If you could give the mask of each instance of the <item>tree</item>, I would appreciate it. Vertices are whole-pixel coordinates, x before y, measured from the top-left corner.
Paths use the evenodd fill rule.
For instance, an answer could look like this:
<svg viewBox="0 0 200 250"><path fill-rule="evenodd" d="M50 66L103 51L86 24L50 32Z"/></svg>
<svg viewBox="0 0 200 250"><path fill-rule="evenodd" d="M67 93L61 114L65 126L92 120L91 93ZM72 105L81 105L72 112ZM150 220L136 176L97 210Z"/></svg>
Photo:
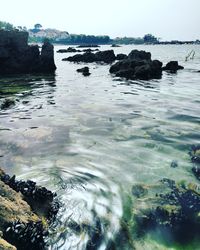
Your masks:
<svg viewBox="0 0 200 250"><path fill-rule="evenodd" d="M157 38L151 34L147 34L143 37L144 43L151 44L155 44L159 42L158 38Z"/></svg>
<svg viewBox="0 0 200 250"><path fill-rule="evenodd" d="M36 30L40 30L42 27L42 25L38 23L34 25L34 27Z"/></svg>

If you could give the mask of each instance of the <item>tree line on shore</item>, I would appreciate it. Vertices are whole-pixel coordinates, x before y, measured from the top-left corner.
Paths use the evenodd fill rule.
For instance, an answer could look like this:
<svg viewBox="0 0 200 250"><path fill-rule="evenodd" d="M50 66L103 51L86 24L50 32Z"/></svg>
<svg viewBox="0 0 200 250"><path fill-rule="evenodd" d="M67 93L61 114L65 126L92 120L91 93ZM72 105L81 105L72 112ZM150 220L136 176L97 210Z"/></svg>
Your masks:
<svg viewBox="0 0 200 250"><path fill-rule="evenodd" d="M109 36L105 35L98 36L81 34L69 34L69 33L65 31L61 31L54 29L42 29L42 25L38 23L34 25L34 29L28 29L24 26L19 26L15 27L14 25L7 22L0 21L0 29L7 30L11 31L12 30L26 31L29 32L29 42L32 43L41 43L45 40L43 39L48 39L51 43L60 44L116 44L170 44L186 44L184 43L193 44L200 44L200 40L192 41L179 41L177 40L164 42L160 42L160 38L158 38L151 34L147 34L142 37L136 37L138 38L130 37L119 37L112 39Z"/></svg>

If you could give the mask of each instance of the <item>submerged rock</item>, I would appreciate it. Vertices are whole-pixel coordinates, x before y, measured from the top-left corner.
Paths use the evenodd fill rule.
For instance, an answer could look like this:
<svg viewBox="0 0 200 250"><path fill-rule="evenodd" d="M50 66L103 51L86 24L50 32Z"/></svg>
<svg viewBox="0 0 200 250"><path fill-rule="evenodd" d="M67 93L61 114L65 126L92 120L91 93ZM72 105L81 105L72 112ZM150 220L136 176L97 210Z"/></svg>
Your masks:
<svg viewBox="0 0 200 250"><path fill-rule="evenodd" d="M114 74L118 77L123 77L127 79L132 79L130 80L138 79L142 80L157 79L161 78L162 74L162 64L160 61L156 60L152 61L151 59L151 55L149 52L134 50L128 55L128 58L120 61L111 66L110 71L110 73Z"/></svg>
<svg viewBox="0 0 200 250"><path fill-rule="evenodd" d="M16 181L15 176L11 177L0 170L0 229L3 233L3 239L5 240L18 249L22 250L31 249L29 250L41 249L45 249L45 237L48 235L47 226L48 225L47 220L53 219L57 212L59 208L59 204L54 201L54 194L50 191L43 187L37 186L35 182L29 181Z"/></svg>
<svg viewBox="0 0 200 250"><path fill-rule="evenodd" d="M191 148L190 152L189 152L191 159L192 162L195 163L200 163L200 145L193 145Z"/></svg>
<svg viewBox="0 0 200 250"><path fill-rule="evenodd" d="M176 70L184 69L184 67L179 65L178 62L179 61L170 61L170 62L166 64L167 65L163 67L162 70L167 71L169 71L171 73L175 73L178 71Z"/></svg>
<svg viewBox="0 0 200 250"><path fill-rule="evenodd" d="M9 99L11 98L7 99L9 98L5 99L2 103L1 102L0 109L7 109L15 105L15 100L13 99Z"/></svg>
<svg viewBox="0 0 200 250"><path fill-rule="evenodd" d="M142 235L153 231L151 230L159 231L161 236L167 240L169 236L173 240L183 244L192 240L199 236L200 224L199 216L200 210L200 197L199 193L195 190L191 184L187 186L183 185L178 185L175 181L168 179L164 179L160 181L162 184L158 187L154 197L149 197L145 196L145 201L146 205L144 207L144 200L139 200L134 212L137 226L138 235ZM151 189L151 193L153 192Z"/></svg>
<svg viewBox="0 0 200 250"><path fill-rule="evenodd" d="M16 31L8 31L0 30L0 61L1 65L0 70L0 74L7 74L30 73L51 73L55 71L56 67L54 61L54 57L53 46L47 41L45 41L42 47L41 54L38 46L28 46L28 32Z"/></svg>
<svg viewBox="0 0 200 250"><path fill-rule="evenodd" d="M71 57L65 58L64 57L63 61L80 62L84 62L88 63L97 62L112 63L116 58L113 50L108 50L106 51L101 51L94 53L88 52L81 54L77 54Z"/></svg>

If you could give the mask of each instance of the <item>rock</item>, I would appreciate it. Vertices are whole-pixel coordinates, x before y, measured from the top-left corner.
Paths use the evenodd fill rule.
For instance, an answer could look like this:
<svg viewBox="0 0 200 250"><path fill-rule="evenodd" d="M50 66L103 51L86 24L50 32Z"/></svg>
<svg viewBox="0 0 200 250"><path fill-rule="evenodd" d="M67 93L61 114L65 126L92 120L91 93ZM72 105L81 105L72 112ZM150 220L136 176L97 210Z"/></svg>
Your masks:
<svg viewBox="0 0 200 250"><path fill-rule="evenodd" d="M88 48L90 49L84 49L81 51L76 51L79 52L92 52L99 51L99 49L92 49Z"/></svg>
<svg viewBox="0 0 200 250"><path fill-rule="evenodd" d="M89 72L89 67L84 67L80 69L77 69L77 72L82 73L84 76L88 76L92 73Z"/></svg>
<svg viewBox="0 0 200 250"><path fill-rule="evenodd" d="M116 44L112 44L111 47L121 47L121 46Z"/></svg>
<svg viewBox="0 0 200 250"><path fill-rule="evenodd" d="M44 238L48 235L47 226L48 226L47 219L52 219L58 211L59 206L57 202L54 202L54 194L50 191L43 187L37 186L35 182L31 181L16 181L15 176L11 177L3 172L0 168L0 229L3 233L3 240L5 240L14 246L18 249L22 250L26 250L28 249L33 250L37 249L40 250L45 249L45 243ZM0 246L1 244L1 238L0 240Z"/></svg>
<svg viewBox="0 0 200 250"><path fill-rule="evenodd" d="M65 58L64 57L63 61L80 62L92 63L93 62L100 62L109 63L113 62L116 58L113 50L109 50L105 51L100 51L95 53L87 52L83 54L77 54L71 57Z"/></svg>
<svg viewBox="0 0 200 250"><path fill-rule="evenodd" d="M69 49L61 49L56 52L59 53L70 53L81 52L81 50L78 50L72 47L67 48Z"/></svg>
<svg viewBox="0 0 200 250"><path fill-rule="evenodd" d="M135 184L137 185L133 185L132 189L132 193L135 197L140 198L146 195L148 192L147 188L143 185L141 184Z"/></svg>
<svg viewBox="0 0 200 250"><path fill-rule="evenodd" d="M10 244L6 241L4 239L0 238L0 249L3 250L17 250L17 248Z"/></svg>
<svg viewBox="0 0 200 250"><path fill-rule="evenodd" d="M175 160L172 161L170 166L172 167L170 168L177 168L178 166L178 162Z"/></svg>
<svg viewBox="0 0 200 250"><path fill-rule="evenodd" d="M135 50L133 50L129 53L128 58L132 60L138 60L136 61L142 60L146 60L150 61L151 59L151 54L150 52Z"/></svg>
<svg viewBox="0 0 200 250"><path fill-rule="evenodd" d="M128 58L128 56L124 54L117 54L116 59L117 60L123 60Z"/></svg>
<svg viewBox="0 0 200 250"><path fill-rule="evenodd" d="M81 73L85 76L89 76L91 73L89 71L89 67L82 67L84 68L77 69L77 72Z"/></svg>
<svg viewBox="0 0 200 250"><path fill-rule="evenodd" d="M101 46L94 44L84 44L82 45L77 46L77 48L81 48L94 47L92 48L96 47L96 48Z"/></svg>
<svg viewBox="0 0 200 250"><path fill-rule="evenodd" d="M162 70L172 72L170 73L175 73L177 70L184 69L184 67L179 65L178 66L178 61L170 61L170 62L166 64L167 65L163 67Z"/></svg>
<svg viewBox="0 0 200 250"><path fill-rule="evenodd" d="M160 61L156 60L152 61L151 59L151 55L149 52L134 50L128 55L128 58L120 61L111 66L110 71L110 73L112 73L119 77L123 77L127 79L131 79L133 80L137 79L144 80L156 79L160 79L162 75L162 64Z"/></svg>
<svg viewBox="0 0 200 250"><path fill-rule="evenodd" d="M8 31L0 30L0 64L1 62L0 73L2 75L8 74L29 73L53 73L56 68L54 61L54 57L53 46L47 41L43 43L41 54L38 46L28 46L28 33L19 31Z"/></svg>
<svg viewBox="0 0 200 250"><path fill-rule="evenodd" d="M15 100L13 99L9 99L11 98L7 99L9 98L5 99L4 100L0 106L0 109L7 109L15 105Z"/></svg>
<svg viewBox="0 0 200 250"><path fill-rule="evenodd" d="M200 145L193 145L191 148L190 153L189 151L190 158L191 156L191 161L194 163L200 163Z"/></svg>
<svg viewBox="0 0 200 250"><path fill-rule="evenodd" d="M136 225L138 235L143 235L150 232L154 231L160 234L158 236L168 240L168 236L173 239L180 244L184 244L189 242L199 236L200 222L198 218L200 210L200 196L198 192L190 185L186 186L177 184L175 181L168 179L163 179L160 186L157 186L157 190L150 190L151 196L145 196L144 200L140 199L134 203L137 203L136 207L134 211L137 227ZM153 191L155 195L153 198L152 196Z"/></svg>
<svg viewBox="0 0 200 250"><path fill-rule="evenodd" d="M192 171L196 178L200 181L200 167L194 166L192 169Z"/></svg>

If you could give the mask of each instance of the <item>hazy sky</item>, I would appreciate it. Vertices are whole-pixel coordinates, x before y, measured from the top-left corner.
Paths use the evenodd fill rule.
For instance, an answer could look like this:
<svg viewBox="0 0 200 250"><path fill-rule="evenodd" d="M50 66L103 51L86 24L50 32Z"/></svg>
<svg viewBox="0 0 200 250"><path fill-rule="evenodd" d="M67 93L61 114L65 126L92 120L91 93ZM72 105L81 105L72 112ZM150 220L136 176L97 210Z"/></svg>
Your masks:
<svg viewBox="0 0 200 250"><path fill-rule="evenodd" d="M168 40L176 39L185 40L200 39L200 0L55 0L0 0L0 20L10 22L16 25L31 27L36 23L41 23L44 28L55 28L68 31L70 33L82 34L107 35L112 37L123 36L141 37L147 33L151 33L158 37Z"/></svg>

